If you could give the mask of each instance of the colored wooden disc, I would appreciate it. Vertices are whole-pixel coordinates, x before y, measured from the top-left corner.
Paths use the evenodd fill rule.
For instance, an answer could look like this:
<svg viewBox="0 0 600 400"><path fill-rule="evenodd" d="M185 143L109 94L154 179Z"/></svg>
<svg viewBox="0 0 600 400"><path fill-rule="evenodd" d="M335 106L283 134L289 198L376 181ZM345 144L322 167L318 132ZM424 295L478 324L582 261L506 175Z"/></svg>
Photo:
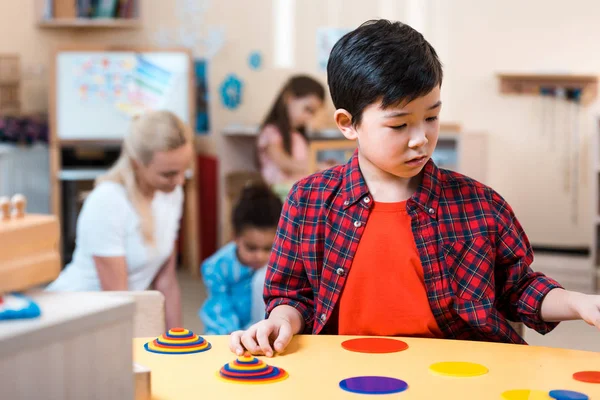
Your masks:
<svg viewBox="0 0 600 400"><path fill-rule="evenodd" d="M388 353L399 352L408 349L408 344L400 340L385 338L358 338L356 339L352 339L342 342L342 347L347 350L355 352L368 353Z"/></svg>
<svg viewBox="0 0 600 400"><path fill-rule="evenodd" d="M586 394L578 392L566 390L552 390L549 394L552 399L561 400L588 400L589 398Z"/></svg>
<svg viewBox="0 0 600 400"><path fill-rule="evenodd" d="M579 371L581 372L574 373L573 376L574 379L582 382L591 383L600 383L600 371Z"/></svg>
<svg viewBox="0 0 600 400"><path fill-rule="evenodd" d="M471 377L483 375L489 372L487 368L483 365L469 362L441 362L430 365L430 370L437 374L445 376L458 377Z"/></svg>
<svg viewBox="0 0 600 400"><path fill-rule="evenodd" d="M404 391L408 388L408 384L404 381L395 378L379 376L360 376L358 377L354 377L342 380L339 384L340 388L346 391L359 394L385 394L398 393Z"/></svg>
<svg viewBox="0 0 600 400"><path fill-rule="evenodd" d="M552 400L548 393L543 391L537 390L520 389L518 390L513 390L505 391L502 395L502 399L509 400Z"/></svg>
<svg viewBox="0 0 600 400"><path fill-rule="evenodd" d="M220 379L228 382L250 384L271 383L281 381L288 377L288 373L283 369L271 366L259 359L252 356L243 356L223 366L217 374Z"/></svg>
<svg viewBox="0 0 600 400"><path fill-rule="evenodd" d="M152 341L145 344L144 347L147 351L162 354L189 354L201 352L211 349L211 344L203 338L184 328L174 328Z"/></svg>

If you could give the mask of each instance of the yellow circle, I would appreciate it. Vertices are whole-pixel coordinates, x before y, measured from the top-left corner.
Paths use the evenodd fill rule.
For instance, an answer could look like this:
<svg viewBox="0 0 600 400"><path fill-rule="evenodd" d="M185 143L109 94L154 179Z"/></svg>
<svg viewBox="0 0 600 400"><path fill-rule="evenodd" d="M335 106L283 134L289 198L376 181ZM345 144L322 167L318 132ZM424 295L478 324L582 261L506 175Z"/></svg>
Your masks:
<svg viewBox="0 0 600 400"><path fill-rule="evenodd" d="M488 373L488 369L484 366L479 364L467 362L439 362L441 363L436 363L430 366L430 370L435 373L441 375L445 376L460 377L472 377L482 375Z"/></svg>
<svg viewBox="0 0 600 400"><path fill-rule="evenodd" d="M547 400L551 399L548 393L543 391L535 390L519 389L521 390L513 390L505 391L502 395L502 399L507 400Z"/></svg>

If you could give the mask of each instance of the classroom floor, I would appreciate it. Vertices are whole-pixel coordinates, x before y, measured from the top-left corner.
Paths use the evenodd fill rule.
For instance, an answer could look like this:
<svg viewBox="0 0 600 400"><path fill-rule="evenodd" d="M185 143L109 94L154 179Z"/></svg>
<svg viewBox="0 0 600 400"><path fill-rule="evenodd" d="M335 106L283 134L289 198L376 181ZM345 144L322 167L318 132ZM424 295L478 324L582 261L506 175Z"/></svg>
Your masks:
<svg viewBox="0 0 600 400"><path fill-rule="evenodd" d="M525 340L531 345L565 348L600 352L600 332L594 328L581 321L562 322L554 331L549 334L544 336L528 329L525 335ZM203 326L197 314L199 308L206 297L206 292L201 280L191 278L187 270L179 270L179 278L182 294L183 317L184 327L200 334L203 332Z"/></svg>

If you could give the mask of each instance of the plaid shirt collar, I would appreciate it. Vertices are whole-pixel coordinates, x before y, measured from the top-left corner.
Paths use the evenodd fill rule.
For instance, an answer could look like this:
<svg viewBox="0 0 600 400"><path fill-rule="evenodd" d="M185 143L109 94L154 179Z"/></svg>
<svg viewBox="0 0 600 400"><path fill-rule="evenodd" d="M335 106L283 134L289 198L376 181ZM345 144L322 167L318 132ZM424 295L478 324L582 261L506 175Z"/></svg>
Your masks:
<svg viewBox="0 0 600 400"><path fill-rule="evenodd" d="M423 175L423 179L421 184L411 198L407 205L408 210L411 211L416 207L420 208L433 219L437 219L437 213L441 189L441 174L439 169L431 159L430 159L422 170ZM358 154L357 149L346 165L342 182L344 201L344 209L349 208L369 193L368 187L360 170Z"/></svg>

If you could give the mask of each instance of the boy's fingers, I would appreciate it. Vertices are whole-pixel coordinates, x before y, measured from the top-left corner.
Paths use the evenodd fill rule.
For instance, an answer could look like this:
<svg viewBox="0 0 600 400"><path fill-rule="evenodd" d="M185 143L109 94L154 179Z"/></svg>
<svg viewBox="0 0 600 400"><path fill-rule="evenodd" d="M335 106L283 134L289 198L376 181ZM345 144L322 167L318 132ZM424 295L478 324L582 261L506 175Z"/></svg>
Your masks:
<svg viewBox="0 0 600 400"><path fill-rule="evenodd" d="M271 333L273 329L272 325L266 325L268 326L262 325L257 331L256 337L259 345L263 353L268 357L273 357L273 350L269 342L269 338Z"/></svg>
<svg viewBox="0 0 600 400"><path fill-rule="evenodd" d="M241 338L242 345L252 354L261 354L261 350L256 341L254 336L256 335L256 329L252 329L254 330L249 330L244 333Z"/></svg>
<svg viewBox="0 0 600 400"><path fill-rule="evenodd" d="M275 341L274 347L277 352L282 352L287 346L291 340L293 335L290 323L285 323L280 326L279 333Z"/></svg>
<svg viewBox="0 0 600 400"><path fill-rule="evenodd" d="M244 351L244 349L241 342L241 338L244 332L240 330L231 333L230 338L229 345L230 351L234 353L239 356L243 355Z"/></svg>

